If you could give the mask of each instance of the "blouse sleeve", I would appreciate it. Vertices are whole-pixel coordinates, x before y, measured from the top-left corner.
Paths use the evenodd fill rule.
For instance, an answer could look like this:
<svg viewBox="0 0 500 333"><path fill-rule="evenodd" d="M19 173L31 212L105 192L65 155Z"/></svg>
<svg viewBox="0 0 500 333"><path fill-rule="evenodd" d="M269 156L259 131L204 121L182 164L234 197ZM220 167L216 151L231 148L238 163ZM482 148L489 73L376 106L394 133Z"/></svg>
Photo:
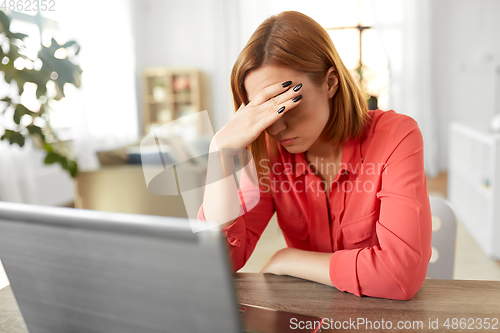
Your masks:
<svg viewBox="0 0 500 333"><path fill-rule="evenodd" d="M376 229L379 245L371 247L338 251L332 254L330 262L330 279L337 289L355 294L394 299L409 300L418 291L424 281L431 254L431 213L424 168L423 139L417 124L412 118L405 116L396 124L389 137L390 152L381 176L381 188L376 197L381 201L379 219L376 223Z"/></svg>
<svg viewBox="0 0 500 333"><path fill-rule="evenodd" d="M229 226L222 229L223 234L230 246L228 248L229 254L232 264L233 271L236 272L244 266L255 248L256 244L275 211L274 201L271 195L260 186L258 187L252 183L244 171L241 171L240 189L238 189L241 211L240 216ZM198 212L197 220L206 221L202 204Z"/></svg>

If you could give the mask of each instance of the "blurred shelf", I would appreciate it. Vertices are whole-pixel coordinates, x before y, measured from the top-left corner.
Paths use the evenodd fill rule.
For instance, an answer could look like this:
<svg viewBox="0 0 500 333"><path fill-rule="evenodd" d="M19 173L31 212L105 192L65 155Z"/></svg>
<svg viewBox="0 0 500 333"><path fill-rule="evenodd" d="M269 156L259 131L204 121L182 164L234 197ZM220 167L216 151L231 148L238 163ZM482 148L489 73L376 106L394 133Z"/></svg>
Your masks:
<svg viewBox="0 0 500 333"><path fill-rule="evenodd" d="M155 67L145 69L143 73L143 94L144 98L143 123L143 129L145 134L149 133L151 129L162 125L186 115L196 112L203 111L202 91L201 76L202 74L200 70L195 68L179 68Z"/></svg>

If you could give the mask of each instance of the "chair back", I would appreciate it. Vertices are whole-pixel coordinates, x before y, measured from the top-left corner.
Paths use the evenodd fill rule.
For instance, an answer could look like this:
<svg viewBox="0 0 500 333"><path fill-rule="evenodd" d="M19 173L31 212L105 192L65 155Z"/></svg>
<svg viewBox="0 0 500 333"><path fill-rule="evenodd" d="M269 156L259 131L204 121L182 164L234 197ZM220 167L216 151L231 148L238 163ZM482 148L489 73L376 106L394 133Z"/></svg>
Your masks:
<svg viewBox="0 0 500 333"><path fill-rule="evenodd" d="M432 253L427 272L427 278L444 279L453 279L455 256L456 236L457 224L455 211L450 202L445 199L435 196L430 196L430 201L432 217Z"/></svg>

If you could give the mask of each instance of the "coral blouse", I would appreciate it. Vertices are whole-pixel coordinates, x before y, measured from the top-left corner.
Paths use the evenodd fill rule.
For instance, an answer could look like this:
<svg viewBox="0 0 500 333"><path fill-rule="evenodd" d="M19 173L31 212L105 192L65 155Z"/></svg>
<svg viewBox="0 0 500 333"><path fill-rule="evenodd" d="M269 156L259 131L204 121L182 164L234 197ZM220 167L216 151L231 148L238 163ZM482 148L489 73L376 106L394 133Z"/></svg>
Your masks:
<svg viewBox="0 0 500 333"><path fill-rule="evenodd" d="M272 194L267 192L268 186L260 184L260 198L254 207L236 219L234 223L222 230L229 243L229 254L235 271L242 268L252 253L259 238L275 212L288 247L311 251L332 253L329 268L330 281L337 289L355 294L394 299L410 299L420 288L425 278L431 254L431 213L424 167L423 140L417 122L410 117L391 111L374 110L369 112L370 118L361 137L344 143L341 164L341 171L336 175L327 194L322 188L321 179L307 163L305 153L291 154L280 146L280 154L267 175L272 179ZM244 207L245 181L243 176L240 182L240 201ZM200 220L205 220L202 205L197 215Z"/></svg>

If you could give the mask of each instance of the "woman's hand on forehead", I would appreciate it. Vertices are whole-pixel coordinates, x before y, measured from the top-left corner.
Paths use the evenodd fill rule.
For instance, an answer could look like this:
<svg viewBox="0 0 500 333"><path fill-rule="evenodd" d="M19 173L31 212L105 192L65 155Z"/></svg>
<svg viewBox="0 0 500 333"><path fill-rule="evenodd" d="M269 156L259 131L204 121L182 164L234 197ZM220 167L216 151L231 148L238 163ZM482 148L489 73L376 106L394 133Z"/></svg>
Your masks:
<svg viewBox="0 0 500 333"><path fill-rule="evenodd" d="M293 87L291 79L284 82L273 84L260 90L250 102L246 105L242 104L228 124L217 133L215 137L219 148L236 148L243 149L249 146L266 129L274 123L288 111L298 105L302 97L299 93L301 86L299 83Z"/></svg>
<svg viewBox="0 0 500 333"><path fill-rule="evenodd" d="M269 106L281 104L285 103L298 95L298 92L302 86L301 83L297 90L291 89L297 87L298 85L293 86L293 82L290 80L287 81L273 84L266 87L260 90L253 99L251 99L248 105L249 106L253 107L261 105L264 106Z"/></svg>

